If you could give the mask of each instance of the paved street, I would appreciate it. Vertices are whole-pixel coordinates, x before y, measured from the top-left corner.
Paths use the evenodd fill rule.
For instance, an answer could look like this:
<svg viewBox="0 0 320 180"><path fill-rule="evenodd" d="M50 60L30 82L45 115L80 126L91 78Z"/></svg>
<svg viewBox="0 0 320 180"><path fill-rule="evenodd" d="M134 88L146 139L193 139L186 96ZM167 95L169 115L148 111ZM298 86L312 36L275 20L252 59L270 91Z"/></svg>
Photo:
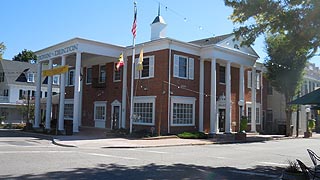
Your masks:
<svg viewBox="0 0 320 180"><path fill-rule="evenodd" d="M189 146L159 147L153 148L86 148L64 147L53 145L50 140L41 139L28 135L20 136L20 134L4 131L0 131L0 179L117 179L220 179L238 179L260 179L265 180L270 179L277 179L288 160L300 159L308 165L312 165L306 150L308 148L312 149L316 152L320 154L319 139L305 139L301 138L297 139L275 140L256 143L232 144Z"/></svg>

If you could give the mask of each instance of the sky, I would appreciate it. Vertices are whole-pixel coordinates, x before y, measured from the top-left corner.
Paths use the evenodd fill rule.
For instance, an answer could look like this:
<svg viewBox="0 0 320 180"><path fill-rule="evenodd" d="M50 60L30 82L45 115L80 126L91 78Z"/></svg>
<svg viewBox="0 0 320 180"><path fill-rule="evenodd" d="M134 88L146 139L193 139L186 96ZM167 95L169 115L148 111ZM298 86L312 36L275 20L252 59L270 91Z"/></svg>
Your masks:
<svg viewBox="0 0 320 180"><path fill-rule="evenodd" d="M2 57L10 60L16 55L24 49L36 51L76 37L117 45L124 46L132 45L132 37L131 30L133 19L133 4L134 0L56 0L52 1L48 0L1 0L1 19L0 42L4 42L7 48ZM231 33L238 25L233 24L229 17L232 13L232 8L226 7L223 0L136 0L137 4L137 30L136 43L139 44L150 40L151 32L150 25L158 13L158 7L160 2L161 15L167 24L167 37L187 42L200 39ZM262 62L266 59L265 47L263 37L259 37L256 41L253 47L260 57L259 61ZM320 56L316 56L311 61L320 67Z"/></svg>

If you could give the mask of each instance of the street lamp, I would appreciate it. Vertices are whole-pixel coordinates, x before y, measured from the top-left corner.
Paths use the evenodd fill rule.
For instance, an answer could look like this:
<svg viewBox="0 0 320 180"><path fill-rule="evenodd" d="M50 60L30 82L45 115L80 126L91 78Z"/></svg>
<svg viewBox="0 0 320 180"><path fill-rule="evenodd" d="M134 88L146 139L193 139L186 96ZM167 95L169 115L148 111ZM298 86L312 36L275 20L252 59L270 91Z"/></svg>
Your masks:
<svg viewBox="0 0 320 180"><path fill-rule="evenodd" d="M309 116L310 110L311 112L310 106L306 106L305 110L306 112L306 132L308 132L308 122Z"/></svg>

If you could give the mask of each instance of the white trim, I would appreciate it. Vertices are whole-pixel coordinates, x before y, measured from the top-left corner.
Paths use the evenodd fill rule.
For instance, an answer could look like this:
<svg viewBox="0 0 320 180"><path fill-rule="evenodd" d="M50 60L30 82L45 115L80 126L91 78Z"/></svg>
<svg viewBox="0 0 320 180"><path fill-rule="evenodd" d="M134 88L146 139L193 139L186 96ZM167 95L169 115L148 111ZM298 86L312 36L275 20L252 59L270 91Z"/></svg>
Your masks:
<svg viewBox="0 0 320 180"><path fill-rule="evenodd" d="M177 78L184 79L194 80L194 58L190 58L187 56L182 55L174 54L174 61L173 76ZM180 76L179 73L180 66L179 61L180 63L180 57L186 59L186 76L184 77ZM193 72L189 72L192 70Z"/></svg>
<svg viewBox="0 0 320 180"><path fill-rule="evenodd" d="M256 122L256 124L260 125L262 120L261 112L262 112L261 104L260 103L256 103L256 108L259 109L259 123ZM248 113L248 109L250 106L251 110L251 115L253 111L252 110L252 102L246 102L246 111L245 115L249 118ZM248 124L251 124L251 122L249 123L248 121ZM257 116L258 115L254 116L257 117ZM256 120L257 122L257 119Z"/></svg>
<svg viewBox="0 0 320 180"><path fill-rule="evenodd" d="M121 68L117 71L116 68L117 63L115 62L114 61L113 72L113 82L121 82L121 77L122 69L124 68ZM116 75L115 77L116 73L117 72L121 73L120 74L120 79L118 80L119 79L115 79Z"/></svg>
<svg viewBox="0 0 320 180"><path fill-rule="evenodd" d="M92 72L93 68L90 66L91 67L86 67L86 71L85 84L87 85L92 84L92 80L93 80L92 76ZM91 82L88 82L88 70L91 69Z"/></svg>
<svg viewBox="0 0 320 180"><path fill-rule="evenodd" d="M171 123L170 121L171 126L194 126L195 124L195 108L196 102L195 104L196 99L195 97L191 97L177 96L171 96ZM173 106L174 108L173 104L175 103L188 104L192 104L192 109L193 107L192 114L193 112L192 117L192 123L190 124L174 124L173 121Z"/></svg>
<svg viewBox="0 0 320 180"><path fill-rule="evenodd" d="M111 114L110 129L114 128L113 127L113 119L114 113L113 115L114 111L114 107L116 106L119 106L119 113L118 122L119 120L118 124L118 128L120 129L121 115L121 108L122 110L121 104L118 100L114 100L111 104L111 111L110 115Z"/></svg>
<svg viewBox="0 0 320 180"><path fill-rule="evenodd" d="M152 103L152 122L150 123L133 122L135 121L131 122L136 125L155 125L155 104L156 96L136 96L132 99L134 99L133 104L134 107L134 103Z"/></svg>
<svg viewBox="0 0 320 180"><path fill-rule="evenodd" d="M102 128L106 128L107 110L106 112L106 109L107 101L95 101L94 104L94 115L93 113L94 117L95 127ZM102 107L104 108L104 112L103 119L96 119L96 112L97 114L96 109L98 107Z"/></svg>

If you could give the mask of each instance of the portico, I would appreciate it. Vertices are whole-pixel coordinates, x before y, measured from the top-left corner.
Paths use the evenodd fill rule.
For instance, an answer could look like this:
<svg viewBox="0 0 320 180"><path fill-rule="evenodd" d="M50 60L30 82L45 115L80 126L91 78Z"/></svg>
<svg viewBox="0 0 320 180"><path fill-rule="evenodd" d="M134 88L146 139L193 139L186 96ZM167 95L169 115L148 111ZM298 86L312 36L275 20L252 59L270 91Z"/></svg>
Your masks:
<svg viewBox="0 0 320 180"><path fill-rule="evenodd" d="M242 51L241 50L217 45L212 45L202 49L201 56L200 65L199 110L199 131L204 131L204 127L203 123L206 116L202 108L204 106L204 99L210 97L210 112L209 116L210 120L210 134L225 133L231 133L238 130L235 129L236 124L240 123L240 117L244 115L245 103L247 101L252 101L252 104L256 104L255 90L252 90L252 99L246 99L245 94L245 70L251 70L256 71L253 68L258 57L256 54ZM252 111L251 116L252 121L251 126L251 131L255 132L255 113ZM204 74L210 74L210 81L206 81ZM210 65L210 70L207 72L204 67ZM209 86L209 91L206 90L205 86ZM255 81L251 81L253 85ZM229 45L232 43L228 41ZM236 115L237 111L239 115ZM205 84L211 82L207 85Z"/></svg>
<svg viewBox="0 0 320 180"><path fill-rule="evenodd" d="M82 111L83 75L83 68L96 64L104 64L110 62L116 62L120 54L124 51L123 47L77 38L72 39L41 50L36 51L38 68L38 72L42 72L42 68L43 64L49 64L49 69L53 69L55 64L56 67L67 65L72 71L72 73L65 73L57 74L60 80L59 111L58 128L59 132L64 130L64 120L67 119L72 120L73 124L73 132L79 132L79 126L81 125ZM46 110L45 129L50 130L51 115L52 109L52 86L53 76L48 76L48 93L46 105ZM42 73L37 73L37 87L35 103L35 120L34 127L38 128L41 121L40 108L40 93L42 78ZM65 117L65 108L66 100L71 101L73 105L71 113L68 117ZM125 108L121 112L123 113L121 117L125 118ZM125 121L123 118L122 122L124 125ZM127 93L123 91L124 94Z"/></svg>

